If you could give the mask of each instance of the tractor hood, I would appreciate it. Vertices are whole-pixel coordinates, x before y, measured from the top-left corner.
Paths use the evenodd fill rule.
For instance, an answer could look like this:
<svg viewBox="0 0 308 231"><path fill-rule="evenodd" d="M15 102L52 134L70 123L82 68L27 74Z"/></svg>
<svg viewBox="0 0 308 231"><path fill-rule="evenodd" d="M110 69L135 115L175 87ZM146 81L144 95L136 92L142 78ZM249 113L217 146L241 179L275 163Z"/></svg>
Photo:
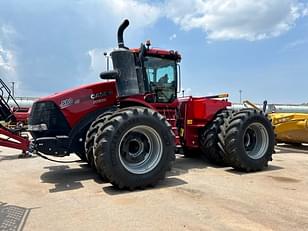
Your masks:
<svg viewBox="0 0 308 231"><path fill-rule="evenodd" d="M91 84L81 85L77 87L72 88L59 92L57 92L48 96L42 97L41 97L35 102L42 101L57 101L68 96L72 97L72 96L81 98L79 97L83 96L85 99L87 95L88 97L86 98L92 98L91 97L91 94L96 93L96 91L100 89L101 88L107 88L111 87L111 89L114 84L115 86L115 81L113 80L106 82L100 82Z"/></svg>
<svg viewBox="0 0 308 231"><path fill-rule="evenodd" d="M54 94L49 96L38 99L34 104L31 111L31 115L35 116L35 114L39 115L41 113L32 110L38 110L38 108L43 111L44 107L38 107L39 104L43 104L47 102L52 102L55 107L62 112L67 121L71 128L82 119L86 115L102 108L114 105L116 101L117 97L117 91L115 81L112 80L107 82L101 82L93 84L85 85Z"/></svg>

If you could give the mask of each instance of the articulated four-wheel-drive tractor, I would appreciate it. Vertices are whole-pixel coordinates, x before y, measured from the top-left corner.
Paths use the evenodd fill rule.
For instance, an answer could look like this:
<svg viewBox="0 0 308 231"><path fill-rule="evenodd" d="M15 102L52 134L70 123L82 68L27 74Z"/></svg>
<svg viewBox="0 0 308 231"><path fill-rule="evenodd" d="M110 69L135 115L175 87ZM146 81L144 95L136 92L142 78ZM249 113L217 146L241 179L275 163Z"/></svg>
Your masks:
<svg viewBox="0 0 308 231"><path fill-rule="evenodd" d="M100 76L104 81L55 94L51 96L40 99L33 104L28 121L28 128L33 138L31 149L43 154L60 157L76 153L81 159L86 161L103 177L119 188L125 188L134 189L154 185L165 176L175 158L176 150L181 149L185 155L198 151L213 163L227 165L246 172L262 170L271 159L274 148L274 135L271 123L262 112L252 109L246 109L235 112L227 109L232 104L225 99L218 99L227 96L191 97L178 98L177 93L180 88L180 71L179 64L181 57L178 52L151 48L149 43L136 49L130 49L125 46L123 40L123 32L129 24L127 19L118 28L118 48L111 52L111 56L114 70L103 72Z"/></svg>

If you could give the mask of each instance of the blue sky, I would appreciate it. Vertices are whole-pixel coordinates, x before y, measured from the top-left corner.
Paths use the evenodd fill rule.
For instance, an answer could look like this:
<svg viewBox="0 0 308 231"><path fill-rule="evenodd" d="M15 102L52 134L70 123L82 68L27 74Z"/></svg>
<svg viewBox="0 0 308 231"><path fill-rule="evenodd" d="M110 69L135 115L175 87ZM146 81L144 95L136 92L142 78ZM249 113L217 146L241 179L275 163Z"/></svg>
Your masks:
<svg viewBox="0 0 308 231"><path fill-rule="evenodd" d="M24 96L43 96L82 84L100 81L98 74L105 69L104 51L109 51L116 46L116 29L124 17L132 22L125 35L126 46L139 47L140 43L150 38L154 47L177 50L181 53L183 58L181 63L183 87L187 93L198 96L226 92L230 94L230 99L235 102L239 101L239 90L243 90L243 98L257 102L261 102L265 99L272 103L308 103L308 0L197 0L187 1L181 0L155 1L119 0L115 1L99 0L63 0L46 1L32 0L22 1L12 0L8 1L0 0L0 75L7 81L17 81L16 94Z"/></svg>

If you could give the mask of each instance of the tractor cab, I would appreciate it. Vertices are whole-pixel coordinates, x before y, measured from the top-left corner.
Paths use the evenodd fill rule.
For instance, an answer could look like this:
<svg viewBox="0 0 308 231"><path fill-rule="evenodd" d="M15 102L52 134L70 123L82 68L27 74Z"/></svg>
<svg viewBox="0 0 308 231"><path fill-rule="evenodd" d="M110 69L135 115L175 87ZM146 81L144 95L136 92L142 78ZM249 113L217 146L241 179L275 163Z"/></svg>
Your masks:
<svg viewBox="0 0 308 231"><path fill-rule="evenodd" d="M165 50L150 48L150 43L148 40L145 46L143 42L139 48L130 49L124 46L123 35L124 30L128 25L128 21L124 21L122 25L119 27L118 34L118 44L119 48L111 52L111 56L113 64L114 70L101 73L101 79L116 79L118 93L119 97L126 97L136 95L146 95L145 100L150 103L172 103L177 97L179 77L180 76L178 63L180 62L181 58L180 54L174 50L169 51Z"/></svg>
<svg viewBox="0 0 308 231"><path fill-rule="evenodd" d="M169 103L176 99L178 90L178 84L180 75L179 70L180 55L176 52L157 49L151 49L147 45L146 51L141 60L141 64L144 84L145 88L145 93L148 93L150 96L145 99L156 103ZM140 49L133 50L136 54L140 54ZM143 44L140 46L144 46Z"/></svg>

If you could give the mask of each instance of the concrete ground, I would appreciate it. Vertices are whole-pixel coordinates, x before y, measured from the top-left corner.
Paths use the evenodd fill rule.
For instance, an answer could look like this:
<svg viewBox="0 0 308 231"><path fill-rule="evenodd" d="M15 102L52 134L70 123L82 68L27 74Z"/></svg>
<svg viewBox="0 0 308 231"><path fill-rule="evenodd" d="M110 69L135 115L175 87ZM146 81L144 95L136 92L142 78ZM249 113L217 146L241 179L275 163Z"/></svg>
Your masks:
<svg viewBox="0 0 308 231"><path fill-rule="evenodd" d="M65 164L58 164L36 157L25 159L18 159L19 152L11 149L1 148L0 159L0 230L135 230L308 230L308 149L304 148L300 150L281 145L274 156L274 160L266 171L248 174L237 172L229 168L221 168L213 166L196 158L185 158L178 156L173 168L166 179L156 187L134 192L116 190L109 183L105 183L83 163Z"/></svg>

